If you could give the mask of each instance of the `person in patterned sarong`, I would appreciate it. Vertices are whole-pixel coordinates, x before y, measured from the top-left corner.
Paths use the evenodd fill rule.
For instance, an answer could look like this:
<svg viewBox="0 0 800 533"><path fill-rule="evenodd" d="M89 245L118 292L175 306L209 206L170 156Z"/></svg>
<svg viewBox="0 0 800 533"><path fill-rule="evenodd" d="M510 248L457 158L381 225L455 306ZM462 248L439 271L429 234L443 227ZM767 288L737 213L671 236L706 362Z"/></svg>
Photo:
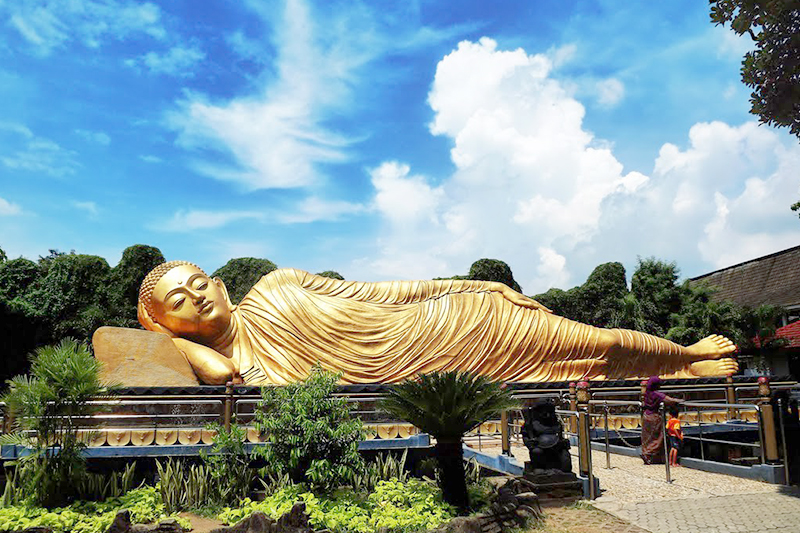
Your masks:
<svg viewBox="0 0 800 533"><path fill-rule="evenodd" d="M641 456L645 464L660 464L664 462L664 425L659 410L661 404L674 405L682 402L681 400L673 398L659 391L663 380L657 376L653 376L648 379L644 399L643 407L644 411L642 431Z"/></svg>

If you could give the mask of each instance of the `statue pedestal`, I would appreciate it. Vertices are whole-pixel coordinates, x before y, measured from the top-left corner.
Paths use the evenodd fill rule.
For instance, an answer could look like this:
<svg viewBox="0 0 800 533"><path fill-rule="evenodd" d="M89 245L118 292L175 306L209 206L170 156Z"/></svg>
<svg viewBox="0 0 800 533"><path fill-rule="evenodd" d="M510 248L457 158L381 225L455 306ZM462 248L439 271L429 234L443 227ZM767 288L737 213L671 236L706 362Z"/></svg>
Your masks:
<svg viewBox="0 0 800 533"><path fill-rule="evenodd" d="M573 472L566 472L556 469L548 469L534 468L528 460L525 465L523 477L534 485L534 490L540 497L553 498L560 498L583 497L584 492L583 487L583 483Z"/></svg>
<svg viewBox="0 0 800 533"><path fill-rule="evenodd" d="M104 364L101 368L101 379L108 383L113 383L128 387L150 387L154 386L167 387L198 386L199 382L187 359L177 348L170 337L165 334L142 330L114 327L101 327L96 330L92 340L95 357Z"/></svg>

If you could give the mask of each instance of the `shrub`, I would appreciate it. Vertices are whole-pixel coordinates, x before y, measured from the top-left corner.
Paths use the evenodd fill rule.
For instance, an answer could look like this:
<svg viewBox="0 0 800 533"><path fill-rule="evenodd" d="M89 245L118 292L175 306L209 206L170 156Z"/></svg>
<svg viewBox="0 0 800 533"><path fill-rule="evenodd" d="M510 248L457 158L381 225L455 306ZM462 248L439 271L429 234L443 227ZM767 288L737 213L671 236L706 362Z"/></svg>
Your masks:
<svg viewBox="0 0 800 533"><path fill-rule="evenodd" d="M453 508L443 502L440 491L434 485L415 479L404 482L393 480L379 482L372 493L366 498L361 498L348 491L339 491L328 496L318 496L310 492L304 492L301 486L297 485L279 490L260 503L246 500L240 508L227 508L217 517L226 524L234 524L255 512L260 511L276 519L290 510L294 502L301 500L305 502L311 526L317 529L326 528L336 532L351 533L373 533L383 528L396 532L405 532L434 529L454 517Z"/></svg>
<svg viewBox="0 0 800 533"><path fill-rule="evenodd" d="M64 339L59 345L39 348L31 357L31 376L17 376L9 381L9 391L2 397L8 407L9 414L16 422L16 431L3 437L3 442L29 445L33 452L18 461L18 485L40 505L51 507L71 502L78 494L78 489L85 484L86 464L81 452L85 445L78 438L78 430L83 419L100 411L102 407L88 403L93 399L107 394L108 390L99 380L99 363L91 354L87 346L72 339Z"/></svg>
<svg viewBox="0 0 800 533"><path fill-rule="evenodd" d="M268 472L276 476L287 474L294 482L307 482L319 489L330 490L342 484L351 483L355 475L364 470L364 462L358 451L358 445L363 436L362 422L351 415L347 400L333 396L339 376L326 371L315 366L307 380L280 387L266 387L262 389L262 399L256 412L255 425L258 430L266 434L268 445L256 449L254 453L266 459Z"/></svg>
<svg viewBox="0 0 800 533"><path fill-rule="evenodd" d="M183 518L167 515L157 489L153 487L143 487L131 491L122 497L109 499L104 502L95 502L79 501L66 508L58 508L51 511L41 507L29 506L17 506L0 508L0 531L18 531L35 527L47 527L58 533L66 532L77 533L103 533L108 529L118 511L125 509L131 511L131 522L136 523L145 523L168 518L175 518L184 528L190 528L191 524Z"/></svg>
<svg viewBox="0 0 800 533"><path fill-rule="evenodd" d="M209 496L212 504L221 505L236 505L247 496L255 476L249 465L249 456L245 448L246 429L233 423L229 430L218 424L209 425L207 429L216 431L210 454L205 450L201 450L201 456L208 469L210 486Z"/></svg>
<svg viewBox="0 0 800 533"><path fill-rule="evenodd" d="M208 497L212 490L210 481L211 477L209 469L206 465L189 465L183 460L170 458L163 464L156 460L156 464L159 480L156 486L167 513L174 513L180 511L200 508L208 504Z"/></svg>

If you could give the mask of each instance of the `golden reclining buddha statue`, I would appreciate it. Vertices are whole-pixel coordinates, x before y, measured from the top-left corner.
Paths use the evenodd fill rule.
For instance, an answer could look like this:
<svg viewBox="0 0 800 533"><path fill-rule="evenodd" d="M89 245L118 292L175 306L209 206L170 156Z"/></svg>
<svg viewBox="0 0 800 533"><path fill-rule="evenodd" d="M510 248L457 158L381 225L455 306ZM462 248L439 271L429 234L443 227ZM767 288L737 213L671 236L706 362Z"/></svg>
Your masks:
<svg viewBox="0 0 800 533"><path fill-rule="evenodd" d="M341 374L342 383L395 383L425 372L457 369L478 373L507 382L530 382L643 377L653 375L676 377L722 376L735 373L739 366L730 356L737 347L726 338L715 334L687 347L642 332L594 327L557 316L541 304L500 283L463 280L360 282L335 280L292 269L278 269L261 278L237 306L231 302L222 279L208 277L199 267L184 261L171 261L158 266L145 277L139 293L138 315L140 323L149 331L165 333L182 353L201 383L283 384L304 379L315 364Z"/></svg>

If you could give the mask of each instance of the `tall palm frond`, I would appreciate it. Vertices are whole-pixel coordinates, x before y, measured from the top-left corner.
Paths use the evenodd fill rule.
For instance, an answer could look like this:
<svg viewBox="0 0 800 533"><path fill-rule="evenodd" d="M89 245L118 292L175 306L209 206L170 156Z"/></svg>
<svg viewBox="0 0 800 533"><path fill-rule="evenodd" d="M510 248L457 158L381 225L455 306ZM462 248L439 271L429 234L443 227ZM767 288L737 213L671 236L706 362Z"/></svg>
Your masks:
<svg viewBox="0 0 800 533"><path fill-rule="evenodd" d="M381 403L382 409L393 415L410 423L439 440L460 440L464 434L501 411L517 405L509 393L502 385L483 376L460 371L422 373L414 380L409 380L392 387Z"/></svg>

